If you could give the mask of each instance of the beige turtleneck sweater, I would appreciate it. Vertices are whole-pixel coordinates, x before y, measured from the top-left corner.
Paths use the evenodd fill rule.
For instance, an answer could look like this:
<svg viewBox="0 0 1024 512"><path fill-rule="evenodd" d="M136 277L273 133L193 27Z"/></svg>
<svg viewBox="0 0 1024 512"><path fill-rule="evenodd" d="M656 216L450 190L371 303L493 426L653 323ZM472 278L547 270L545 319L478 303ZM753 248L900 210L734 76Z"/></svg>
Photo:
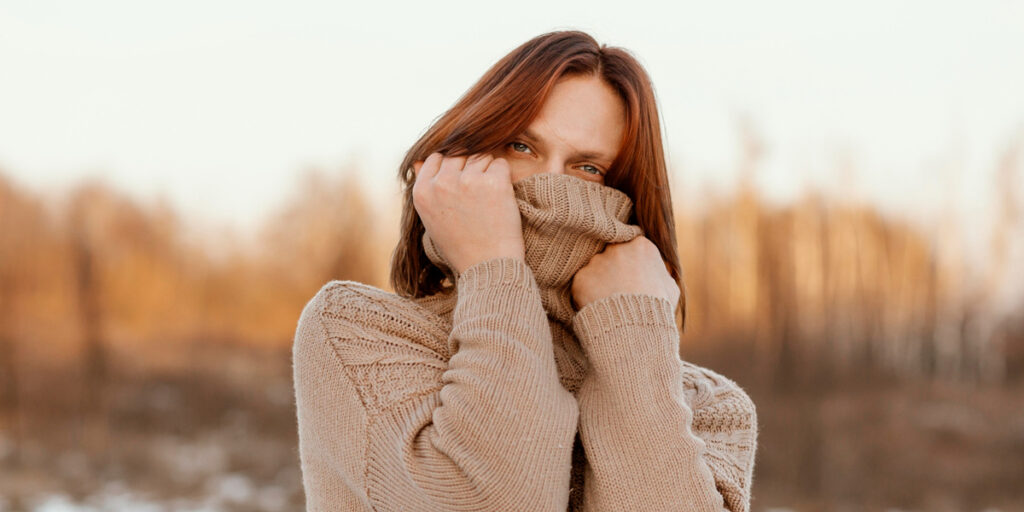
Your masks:
<svg viewBox="0 0 1024 512"><path fill-rule="evenodd" d="M430 297L409 299L354 281L330 281L305 305L294 337L293 358L301 466L308 510L521 511L748 511L758 431L755 405L735 382L715 372L680 359L678 332L669 300L646 294L614 294L573 311L570 289L572 276L607 244L625 242L643 233L638 226L627 224L633 203L622 191L568 175L540 173L512 183L523 219L525 258L502 257L479 262L456 276L426 234L423 241L428 257L447 274L453 286Z"/></svg>

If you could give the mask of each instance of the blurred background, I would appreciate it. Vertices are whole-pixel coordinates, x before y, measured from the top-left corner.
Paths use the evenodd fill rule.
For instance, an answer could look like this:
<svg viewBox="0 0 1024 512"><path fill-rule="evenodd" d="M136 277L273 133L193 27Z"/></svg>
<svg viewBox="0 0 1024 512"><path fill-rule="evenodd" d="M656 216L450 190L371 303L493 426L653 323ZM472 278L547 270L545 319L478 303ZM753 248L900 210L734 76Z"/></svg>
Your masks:
<svg viewBox="0 0 1024 512"><path fill-rule="evenodd" d="M470 2L394 3L183 1L169 3L6 0L0 6L0 510L303 510L289 349L301 308L330 279L353 279L386 289L390 253L398 237L397 168L406 148L496 60L532 36L554 29L583 29L607 45L627 47L648 68L661 104L689 309L681 355L735 379L757 402L760 430L751 509L759 511L863 510L1024 511L1024 4L1015 1L822 3L818 2L519 2L490 6Z"/></svg>

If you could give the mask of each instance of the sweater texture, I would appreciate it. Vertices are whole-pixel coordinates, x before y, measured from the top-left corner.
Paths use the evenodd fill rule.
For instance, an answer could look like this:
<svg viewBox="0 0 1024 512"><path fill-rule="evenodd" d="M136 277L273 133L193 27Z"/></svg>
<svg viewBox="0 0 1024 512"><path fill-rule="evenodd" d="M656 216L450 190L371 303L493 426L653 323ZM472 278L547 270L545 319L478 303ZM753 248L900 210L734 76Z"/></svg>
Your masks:
<svg viewBox="0 0 1024 512"><path fill-rule="evenodd" d="M448 286L432 296L408 299L355 281L330 281L306 304L297 326L292 353L302 475L308 510L539 511L748 511L758 431L755 405L733 380L679 358L679 337L672 302L653 295L616 293L575 310L570 293L572 276L608 244L625 242L643 234L640 226L628 224L634 203L618 189L567 175L540 172L512 183L522 217L525 258L495 257L455 273L426 233L423 239L426 256L445 273Z"/></svg>

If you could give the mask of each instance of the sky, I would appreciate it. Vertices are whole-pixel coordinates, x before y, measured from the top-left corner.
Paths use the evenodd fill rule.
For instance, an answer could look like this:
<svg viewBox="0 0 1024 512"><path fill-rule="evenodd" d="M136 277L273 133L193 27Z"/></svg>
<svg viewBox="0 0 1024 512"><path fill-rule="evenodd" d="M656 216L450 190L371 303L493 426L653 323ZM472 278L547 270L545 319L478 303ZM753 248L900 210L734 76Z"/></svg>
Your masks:
<svg viewBox="0 0 1024 512"><path fill-rule="evenodd" d="M945 218L976 239L992 215L993 173L1003 150L1024 135L1024 1L696 2L519 1L494 4L479 2L362 2L181 0L177 2L5 0L0 5L0 172L32 190L64 191L86 177L99 177L143 200L165 198L189 218L251 231L295 193L298 175L308 169L357 169L366 184L379 194L397 194L396 169L405 150L496 60L533 36L555 29L584 29L602 43L631 50L651 75L661 110L668 160L680 199L697 203L711 191L729 191L738 180L740 120L747 120L766 148L753 179L772 201L789 201L811 187L848 199L872 201L882 210L910 218Z"/></svg>

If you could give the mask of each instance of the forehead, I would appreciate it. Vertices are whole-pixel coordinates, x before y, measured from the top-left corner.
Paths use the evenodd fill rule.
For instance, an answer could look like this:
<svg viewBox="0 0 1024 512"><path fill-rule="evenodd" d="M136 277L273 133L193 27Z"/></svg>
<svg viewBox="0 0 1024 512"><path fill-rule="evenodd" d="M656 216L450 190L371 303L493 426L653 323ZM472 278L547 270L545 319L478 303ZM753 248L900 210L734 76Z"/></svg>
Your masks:
<svg viewBox="0 0 1024 512"><path fill-rule="evenodd" d="M598 154L610 161L617 155L625 127L625 109L621 99L614 89L598 77L592 76L566 77L556 84L543 104L539 114L531 123L528 131L543 142L571 151Z"/></svg>

